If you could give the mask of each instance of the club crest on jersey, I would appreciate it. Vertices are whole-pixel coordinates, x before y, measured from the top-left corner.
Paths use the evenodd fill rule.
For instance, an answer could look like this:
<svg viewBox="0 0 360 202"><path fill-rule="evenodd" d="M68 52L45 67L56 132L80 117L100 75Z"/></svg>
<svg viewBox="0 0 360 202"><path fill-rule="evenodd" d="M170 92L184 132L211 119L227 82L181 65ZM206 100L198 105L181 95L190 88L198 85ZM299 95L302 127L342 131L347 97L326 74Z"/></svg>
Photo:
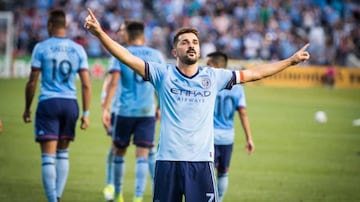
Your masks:
<svg viewBox="0 0 360 202"><path fill-rule="evenodd" d="M211 86L211 82L209 78L202 78L201 84L203 87L207 89L208 88Z"/></svg>

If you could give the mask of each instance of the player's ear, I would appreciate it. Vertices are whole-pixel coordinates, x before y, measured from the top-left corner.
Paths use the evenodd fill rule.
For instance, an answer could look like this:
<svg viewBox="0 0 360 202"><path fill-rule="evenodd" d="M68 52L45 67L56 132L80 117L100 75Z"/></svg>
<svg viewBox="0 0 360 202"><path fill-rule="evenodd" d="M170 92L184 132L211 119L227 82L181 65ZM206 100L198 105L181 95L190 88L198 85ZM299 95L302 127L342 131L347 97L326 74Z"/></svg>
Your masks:
<svg viewBox="0 0 360 202"><path fill-rule="evenodd" d="M50 29L52 28L52 23L50 22L47 23L47 28Z"/></svg>
<svg viewBox="0 0 360 202"><path fill-rule="evenodd" d="M176 49L172 49L172 51L171 52L174 57L178 56L177 55Z"/></svg>
<svg viewBox="0 0 360 202"><path fill-rule="evenodd" d="M52 30L53 24L50 22L48 22L47 25L47 30L49 35L51 36L52 34Z"/></svg>

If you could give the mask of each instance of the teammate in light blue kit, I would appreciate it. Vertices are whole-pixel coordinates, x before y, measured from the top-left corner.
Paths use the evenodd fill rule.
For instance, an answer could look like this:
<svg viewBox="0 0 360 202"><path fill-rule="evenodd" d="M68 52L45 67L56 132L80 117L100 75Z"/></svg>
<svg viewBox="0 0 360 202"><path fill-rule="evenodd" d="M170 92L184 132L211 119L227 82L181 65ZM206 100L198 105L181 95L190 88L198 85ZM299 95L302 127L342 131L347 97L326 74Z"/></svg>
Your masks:
<svg viewBox="0 0 360 202"><path fill-rule="evenodd" d="M213 164L214 156L214 133L213 120L215 100L218 92L223 89L230 89L233 85L261 79L274 74L300 62L308 60L310 56L306 49L309 45L303 47L290 58L269 64L262 64L252 68L240 71L233 71L208 67L202 67L197 64L200 56L200 46L198 30L191 28L182 28L174 35L172 52L176 59L176 65L155 63L146 61L136 56L110 38L102 29L92 11L88 8L89 14L85 20L84 27L100 40L106 49L119 60L126 64L145 79L150 81L156 89L160 103L161 116L160 123L160 135L155 172L153 201L162 201L181 202L184 196L186 202L212 202L218 200Z"/></svg>
<svg viewBox="0 0 360 202"><path fill-rule="evenodd" d="M221 202L228 187L228 171L230 164L233 148L235 132L234 127L234 117L236 110L238 112L245 135L246 139L246 149L249 154L253 152L255 148L253 143L249 120L248 119L246 109L246 101L243 86L239 85L234 85L231 90L223 90L218 93L215 104L214 115L214 127L215 161L215 166L217 170L217 177L219 200ZM221 52L216 51L208 54L207 66L208 65L212 67L225 69L227 66L227 55Z"/></svg>
<svg viewBox="0 0 360 202"><path fill-rule="evenodd" d="M105 172L106 176L106 185L103 190L105 200L109 201L113 201L115 192L114 185L114 173L113 166L114 156L113 145L111 141L111 145L106 158L106 168ZM115 95L112 101L111 108L111 124L109 129L109 126L105 126L106 133L110 138L112 135L112 127L114 123L116 115L120 108L121 82L118 82L118 86L117 86ZM121 44L126 45L128 40L128 35L127 35L125 22L121 24L118 31L117 30L118 42ZM101 106L103 107L107 93L106 93L111 81L112 76L109 72L105 78L103 84L101 96ZM111 55L108 70L108 71L114 68L117 59Z"/></svg>
<svg viewBox="0 0 360 202"><path fill-rule="evenodd" d="M40 94L35 119L35 140L40 143L41 150L42 172L42 176L43 184L48 201L53 202L60 201L66 183L69 170L69 148L70 141L74 141L76 124L79 114L79 107L77 102L76 81L77 73L80 77L82 92L82 103L83 113L81 119L81 129L86 129L89 124L89 111L91 96L91 86L86 53L82 46L74 42L66 37L66 30L65 13L60 10L55 10L50 13L48 24L48 30L50 38L36 44L33 51L31 61L31 72L26 87L25 97L26 97L25 109L23 115L23 119L25 123L31 122L31 104L33 99L40 74L41 74Z"/></svg>
<svg viewBox="0 0 360 202"><path fill-rule="evenodd" d="M145 190L148 165L149 150L154 146L155 126L156 119L155 116L156 109L155 100L155 92L154 87L135 72L124 64L116 60L109 72L112 78L106 96L103 109L103 117L104 125L108 125L108 116L109 102L121 74L121 82L120 107L118 113L117 111L113 129L113 140L115 153L114 162L114 180L116 201L122 201L123 197L122 193L123 177L125 170L125 164L124 157L130 142L131 135L134 134L133 141L136 146L136 168L135 191L134 201L141 201ZM126 27L128 38L128 45L127 49L133 54L147 61L153 61L157 63L165 64L165 60L160 52L152 48L145 46L144 23L137 21L127 21Z"/></svg>
<svg viewBox="0 0 360 202"><path fill-rule="evenodd" d="M114 156L113 145L111 141L110 147L107 154L105 163L106 185L103 190L103 192L105 200L110 201L114 200L114 195L115 191L114 186L114 173L113 166ZM118 86L116 91L115 96L112 101L111 108L111 123L110 128L105 127L106 132L109 137L111 138L112 134L112 127L114 123L116 115L120 108L120 103L119 96L117 96L121 94L121 82L118 82ZM106 95L106 91L110 82L111 78L109 74L105 77L102 89L101 98L101 105L103 106L105 101ZM117 58L111 57L110 60L110 64L108 68L109 69L111 69L115 63L116 59Z"/></svg>

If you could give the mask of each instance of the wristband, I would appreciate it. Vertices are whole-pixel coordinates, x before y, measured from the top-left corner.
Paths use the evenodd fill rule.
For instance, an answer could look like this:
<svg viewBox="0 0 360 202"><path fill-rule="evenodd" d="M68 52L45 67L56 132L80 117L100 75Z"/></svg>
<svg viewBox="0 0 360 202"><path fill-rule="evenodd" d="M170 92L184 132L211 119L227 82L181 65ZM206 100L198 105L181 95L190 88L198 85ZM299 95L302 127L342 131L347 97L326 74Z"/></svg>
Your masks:
<svg viewBox="0 0 360 202"><path fill-rule="evenodd" d="M88 117L90 113L89 111L83 111L83 115L84 117Z"/></svg>
<svg viewBox="0 0 360 202"><path fill-rule="evenodd" d="M105 99L107 94L105 93L107 92L102 92L101 95L101 99Z"/></svg>

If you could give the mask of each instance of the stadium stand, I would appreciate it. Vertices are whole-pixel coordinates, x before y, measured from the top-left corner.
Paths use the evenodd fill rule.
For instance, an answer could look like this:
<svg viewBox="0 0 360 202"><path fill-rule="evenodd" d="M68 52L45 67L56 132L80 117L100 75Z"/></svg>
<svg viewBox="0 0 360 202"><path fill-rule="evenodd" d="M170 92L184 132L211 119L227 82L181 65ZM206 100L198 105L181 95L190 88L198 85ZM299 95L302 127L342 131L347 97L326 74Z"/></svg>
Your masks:
<svg viewBox="0 0 360 202"><path fill-rule="evenodd" d="M114 34L123 20L127 18L144 20L147 28L146 33L149 45L160 50L164 53L170 53L172 35L177 28L184 26L195 26L201 31L203 57L216 49L225 52L233 59L247 59L276 60L286 58L308 41L312 44L309 51L313 54L310 63L314 65L332 65L356 67L360 67L360 2L355 0L226 0L123 0L119 1L103 0L37 0L33 1L7 0L2 0L0 10L10 10L15 13L16 37L15 55L26 55L30 53L35 43L41 40L47 36L45 16L50 9L58 7L64 8L68 12L69 30L68 36L74 39L85 47L90 57L100 57L108 55L97 40L83 29L83 20L87 14L86 7L92 8L100 18L103 27L109 34ZM172 58L171 54L166 57Z"/></svg>

